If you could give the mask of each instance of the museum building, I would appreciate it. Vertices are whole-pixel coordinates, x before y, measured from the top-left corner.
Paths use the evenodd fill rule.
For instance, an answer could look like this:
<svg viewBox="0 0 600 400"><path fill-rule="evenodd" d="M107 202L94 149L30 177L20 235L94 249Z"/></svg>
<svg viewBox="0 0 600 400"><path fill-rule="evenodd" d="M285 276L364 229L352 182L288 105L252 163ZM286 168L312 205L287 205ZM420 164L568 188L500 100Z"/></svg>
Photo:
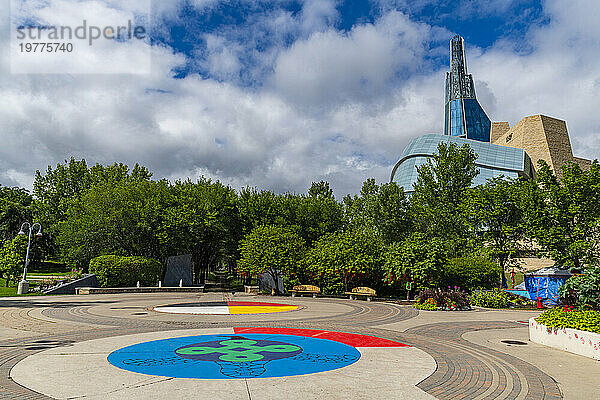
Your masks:
<svg viewBox="0 0 600 400"><path fill-rule="evenodd" d="M464 39L457 35L450 40L450 70L446 75L445 114L444 135L436 134L428 134L412 139L391 172L391 181L395 182L407 192L412 192L417 179L417 167L427 163L427 159L435 154L440 143L468 144L478 156L476 164L480 172L473 182L474 186L485 184L488 179L501 176L512 178L523 177L532 180L535 176L535 168L539 160L544 159L557 176L561 177L560 166L566 162L575 162L585 169L589 169L592 161L574 157L565 121L542 115L527 116L511 128L508 122L491 122L489 118L477 100L472 75L467 73Z"/></svg>

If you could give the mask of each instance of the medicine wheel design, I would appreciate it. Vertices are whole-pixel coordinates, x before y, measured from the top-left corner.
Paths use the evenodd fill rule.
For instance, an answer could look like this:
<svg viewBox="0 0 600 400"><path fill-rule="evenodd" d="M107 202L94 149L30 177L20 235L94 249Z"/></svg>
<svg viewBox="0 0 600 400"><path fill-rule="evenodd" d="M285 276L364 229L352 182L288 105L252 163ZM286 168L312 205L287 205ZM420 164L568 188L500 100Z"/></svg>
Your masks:
<svg viewBox="0 0 600 400"><path fill-rule="evenodd" d="M154 307L154 311L165 313L184 314L198 314L221 315L256 314L284 312L298 310L300 307L296 305L273 303L253 302L231 301L224 301L222 302L186 303L161 306Z"/></svg>
<svg viewBox="0 0 600 400"><path fill-rule="evenodd" d="M166 377L208 379L234 379L280 377L302 375L339 369L355 363L361 358L360 347L409 347L401 343L369 336L326 331L284 328L234 328L234 334L206 335L181 337L145 342L122 348L111 353L108 357L109 363L118 368L132 372Z"/></svg>

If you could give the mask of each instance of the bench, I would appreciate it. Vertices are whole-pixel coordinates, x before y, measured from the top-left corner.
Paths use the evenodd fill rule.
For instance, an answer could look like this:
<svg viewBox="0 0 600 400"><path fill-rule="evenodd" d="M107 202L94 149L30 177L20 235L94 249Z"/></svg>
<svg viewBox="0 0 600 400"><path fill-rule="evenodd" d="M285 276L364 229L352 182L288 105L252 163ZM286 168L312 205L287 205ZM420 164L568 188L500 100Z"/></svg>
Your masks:
<svg viewBox="0 0 600 400"><path fill-rule="evenodd" d="M371 301L372 298L376 296L376 291L368 287L355 287L351 292L347 292L344 294L349 295L350 300L354 300L357 297L362 296L366 297L366 301Z"/></svg>
<svg viewBox="0 0 600 400"><path fill-rule="evenodd" d="M318 296L316 295L321 293L321 289L318 287L311 285L296 285L298 286L294 286L292 290L290 290L292 297L296 297L296 294L312 294L312 297L315 298Z"/></svg>

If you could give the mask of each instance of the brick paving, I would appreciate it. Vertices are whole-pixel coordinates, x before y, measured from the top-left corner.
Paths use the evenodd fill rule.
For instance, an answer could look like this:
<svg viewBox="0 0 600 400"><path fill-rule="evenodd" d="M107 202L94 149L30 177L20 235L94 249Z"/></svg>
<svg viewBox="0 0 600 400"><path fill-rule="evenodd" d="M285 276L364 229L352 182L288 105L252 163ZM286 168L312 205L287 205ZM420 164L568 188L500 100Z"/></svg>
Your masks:
<svg viewBox="0 0 600 400"><path fill-rule="evenodd" d="M21 386L9 379L10 370L19 361L30 355L48 348L67 346L71 343L120 335L169 330L242 326L291 327L343 331L378 336L412 345L430 354L436 360L437 368L433 374L418 384L419 388L439 399L562 399L558 386L552 378L531 364L509 355L462 339L464 333L476 330L513 328L523 326L515 322L491 321L448 322L422 325L400 332L381 327L418 316L418 311L411 307L379 302L364 302L335 299L303 300L306 305L317 304L340 308L338 314L326 316L311 315L301 319L284 319L273 314L262 315L259 321L235 316L226 319L204 316L156 319L144 319L145 315L133 315L158 304L163 304L168 297L113 296L108 295L98 301L89 301L85 298L72 297L66 302L47 300L27 302L0 301L0 326L32 332L30 337L0 340L0 399L42 399L46 397ZM32 317L34 311L40 314L40 318ZM18 316L26 316L26 321L20 321Z"/></svg>

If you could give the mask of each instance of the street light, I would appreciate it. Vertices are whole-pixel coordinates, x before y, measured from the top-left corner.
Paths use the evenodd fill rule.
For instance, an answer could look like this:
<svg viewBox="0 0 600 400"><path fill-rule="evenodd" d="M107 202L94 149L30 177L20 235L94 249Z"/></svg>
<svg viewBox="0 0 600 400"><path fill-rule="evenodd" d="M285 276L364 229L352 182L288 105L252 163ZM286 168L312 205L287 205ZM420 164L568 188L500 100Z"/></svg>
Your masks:
<svg viewBox="0 0 600 400"><path fill-rule="evenodd" d="M28 244L27 249L24 269L22 281L18 285L18 294L27 294L29 287L29 283L26 281L28 264L29 264L29 256L32 234L37 226L38 232L34 235L37 237L42 237L42 228L39 223L35 223L32 225L28 222L22 223L22 225L20 230L18 234L23 235L28 234Z"/></svg>

